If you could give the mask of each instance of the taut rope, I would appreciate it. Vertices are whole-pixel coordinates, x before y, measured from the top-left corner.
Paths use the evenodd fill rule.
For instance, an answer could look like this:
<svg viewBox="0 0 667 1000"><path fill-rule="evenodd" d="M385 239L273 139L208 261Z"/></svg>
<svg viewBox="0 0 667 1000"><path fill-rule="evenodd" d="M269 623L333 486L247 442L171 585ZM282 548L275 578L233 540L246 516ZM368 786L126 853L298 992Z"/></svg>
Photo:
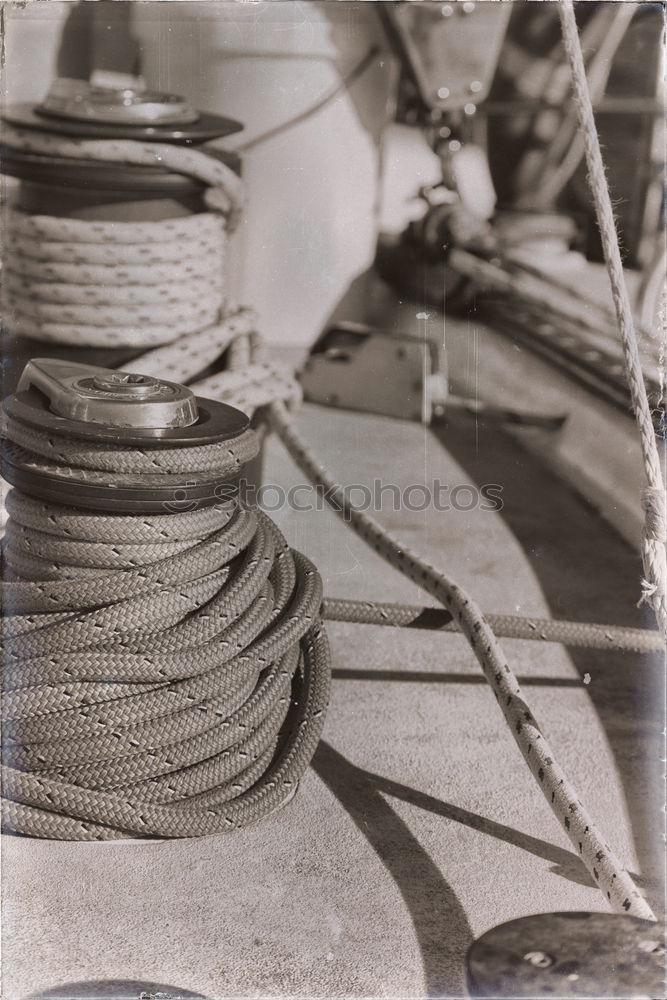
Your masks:
<svg viewBox="0 0 667 1000"><path fill-rule="evenodd" d="M642 552L645 578L642 586L644 599L652 604L660 630L667 641L667 562L665 520L667 497L642 370L631 304L624 275L619 243L587 79L575 16L573 0L559 0L559 9L565 50L571 69L574 98L583 135L589 182L594 202L624 354L626 372L639 433L647 483L641 496L645 517Z"/></svg>

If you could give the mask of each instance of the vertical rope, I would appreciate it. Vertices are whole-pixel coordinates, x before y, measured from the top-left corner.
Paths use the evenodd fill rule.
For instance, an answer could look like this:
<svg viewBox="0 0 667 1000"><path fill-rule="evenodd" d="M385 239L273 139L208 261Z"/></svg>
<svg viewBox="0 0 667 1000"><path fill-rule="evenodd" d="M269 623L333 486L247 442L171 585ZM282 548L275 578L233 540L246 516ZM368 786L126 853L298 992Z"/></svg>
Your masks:
<svg viewBox="0 0 667 1000"><path fill-rule="evenodd" d="M558 0L565 52L571 68L574 99L583 136L589 183L594 202L617 320L621 336L626 371L635 417L639 428L641 447L647 482L641 493L641 500L645 515L642 549L644 576L642 583L642 600L652 603L660 630L667 642L667 613L666 500L665 487L642 370L631 304L625 280L618 237L587 80L574 9L573 0Z"/></svg>

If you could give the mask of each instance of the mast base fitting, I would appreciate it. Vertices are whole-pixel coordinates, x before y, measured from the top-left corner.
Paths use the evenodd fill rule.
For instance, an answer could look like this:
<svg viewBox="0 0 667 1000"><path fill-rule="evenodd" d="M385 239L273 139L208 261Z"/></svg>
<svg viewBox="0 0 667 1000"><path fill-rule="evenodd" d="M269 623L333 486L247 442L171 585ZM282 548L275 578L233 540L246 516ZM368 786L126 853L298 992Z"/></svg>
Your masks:
<svg viewBox="0 0 667 1000"><path fill-rule="evenodd" d="M199 447L228 442L247 432L251 421L242 411L223 403L195 396L188 387L139 374L50 359L34 359L26 365L15 393L3 402L2 409L7 416L18 423L69 440L137 448L142 450ZM2 476L13 486L30 495L49 502L95 510L122 512L180 512L224 502L232 496L232 477L208 471L152 475L123 476L121 485L115 472L95 472L94 482L87 472L52 463L6 440L3 447Z"/></svg>

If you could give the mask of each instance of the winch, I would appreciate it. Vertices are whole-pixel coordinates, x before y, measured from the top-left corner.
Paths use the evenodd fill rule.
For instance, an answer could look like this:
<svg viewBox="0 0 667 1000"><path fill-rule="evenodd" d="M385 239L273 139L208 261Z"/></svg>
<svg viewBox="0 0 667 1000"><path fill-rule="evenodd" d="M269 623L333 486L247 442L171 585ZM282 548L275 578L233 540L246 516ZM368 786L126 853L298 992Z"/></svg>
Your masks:
<svg viewBox="0 0 667 1000"><path fill-rule="evenodd" d="M73 468L69 455L61 455L65 445L104 449L105 445L133 447L151 452L157 449L183 449L212 445L239 438L249 427L249 420L241 411L220 402L199 397L184 386L150 376L39 357L27 363L15 392L2 403L9 433L2 459L2 475L9 483L40 499L94 510L139 511L164 510L170 503L179 511L220 503L228 475L221 476L215 468L180 472L165 471L124 481L116 469L99 470L94 482L90 470ZM48 461L30 451L37 434L45 434L53 449Z"/></svg>
<svg viewBox="0 0 667 1000"><path fill-rule="evenodd" d="M17 181L5 181L6 229L4 308L5 355L10 364L3 374L4 392L12 391L25 362L41 352L34 340L53 344L50 354L79 361L78 347L87 347L86 359L117 367L136 357L145 345L141 330L166 318L164 341L210 326L225 312L220 262L225 233L227 200L223 195L213 204L213 186L226 184L232 199L240 197L240 157L208 144L243 128L236 120L196 110L184 97L147 90L139 78L129 77L125 86L100 86L90 81L57 79L42 104L8 104L2 115L1 173ZM171 317L158 314L170 286L175 296ZM118 296L123 285L135 287L135 297ZM180 225L172 234L155 230L161 226ZM143 324L131 310L143 305ZM85 310L103 304L98 316ZM156 344L160 332L149 329ZM92 328L99 336L85 335Z"/></svg>
<svg viewBox="0 0 667 1000"><path fill-rule="evenodd" d="M225 404L198 397L187 387L161 378L50 359L32 359L3 410L3 476L13 485L5 503L9 517L3 542L4 659L3 664L3 823L17 832L64 839L104 839L133 836L193 836L233 829L256 821L291 798L319 740L328 698L331 665L321 621L322 586L314 565L290 547L270 518L238 496L238 474L258 452L259 440L244 413Z"/></svg>
<svg viewBox="0 0 667 1000"><path fill-rule="evenodd" d="M9 138L4 140L2 150L2 172L21 181L17 205L25 210L69 217L111 219L157 219L201 210L204 184L161 165L137 165L110 163L34 152L16 147ZM183 97L144 89L137 80L128 86L96 86L89 81L56 79L42 104L17 103L6 106L2 119L8 125L40 134L92 140L127 140L199 147L204 143L235 133L244 127L238 121L215 114L198 111ZM207 145L205 153L238 171L240 160L235 154Z"/></svg>

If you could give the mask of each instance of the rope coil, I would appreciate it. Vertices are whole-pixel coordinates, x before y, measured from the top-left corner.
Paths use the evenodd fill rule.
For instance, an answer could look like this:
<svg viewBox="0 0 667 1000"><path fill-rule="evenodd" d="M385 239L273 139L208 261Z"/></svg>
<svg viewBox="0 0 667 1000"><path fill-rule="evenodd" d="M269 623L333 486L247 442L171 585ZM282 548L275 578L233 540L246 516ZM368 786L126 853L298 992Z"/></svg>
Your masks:
<svg viewBox="0 0 667 1000"><path fill-rule="evenodd" d="M160 165L196 178L208 185L203 199L212 210L188 217L136 223L107 222L34 215L14 209L6 211L7 244L3 260L10 279L3 282L3 304L12 331L31 338L83 346L154 346L208 329L220 321L226 308L221 278L226 235L237 223L243 194L242 182L228 166L201 150L130 140L79 140L4 125L3 140L8 147L41 154L142 165ZM141 299L143 285L166 285L173 280L180 282L147 311L141 307L157 301L154 292ZM108 293L109 286L134 289L134 300Z"/></svg>
<svg viewBox="0 0 667 1000"><path fill-rule="evenodd" d="M243 196L242 182L229 167L203 150L128 140L78 140L4 125L3 141L8 147L46 155L67 156L85 160L164 166L208 184L204 199L210 210L187 217L148 222L93 221L34 214L5 208L8 237L4 258L2 295L9 327L16 333L36 339L80 346L156 348L132 366L146 375L140 364L173 381L189 382L228 352L226 369L203 382L201 391L252 413L278 397L291 406L299 403L302 393L289 370L262 357L251 311L230 311L223 280L226 238L238 222Z"/></svg>
<svg viewBox="0 0 667 1000"><path fill-rule="evenodd" d="M211 327L225 311L225 295L222 279L225 243L225 220L213 213L199 213L188 218L139 223L101 222L42 216L11 210L7 214L7 238L2 303L11 328L21 335L75 345L98 346L148 346L169 342ZM173 284L164 280L164 266L178 269L179 281Z"/></svg>
<svg viewBox="0 0 667 1000"><path fill-rule="evenodd" d="M6 693L10 766L3 771L5 825L19 832L88 839L138 835L183 836L217 832L250 822L280 803L307 763L318 741L328 689L329 663L320 617L319 577L306 559L291 551L270 521L238 510L221 512L221 522L202 512L145 518L96 517L93 536L77 511L40 505L15 491L10 496L9 565L19 578L2 585L8 603ZM190 383L225 351L231 368L197 383L199 391L250 410L270 404L271 421L294 459L360 533L392 565L427 589L456 621L471 645L530 769L588 869L614 908L650 919L652 912L590 819L551 752L486 621L472 600L452 581L406 549L372 519L350 507L344 493L308 451L279 400L299 398L293 380L263 360L250 314L240 311L173 343L155 347L132 365L135 371ZM207 204L234 224L240 197L239 179L197 151L147 144L69 140L10 129L4 141L32 151L133 163L160 163L214 185L206 194ZM112 256L99 263L47 260L24 253L15 272L35 284L78 282L79 268L89 268L90 283L124 288L144 283L159 287L184 273L171 259L130 265ZM51 453L49 443L24 438L10 425L8 431L38 469L86 461L83 450ZM34 223L18 236L28 248L62 232ZM198 259L187 268L187 281L209 280L208 261ZM143 465L118 475L152 476ZM298 697L289 709L289 683L298 687ZM108 328L90 326L82 338ZM95 476L97 456L84 474ZM155 544L169 546L162 560ZM126 237L119 247L137 245ZM132 341L146 347L158 341Z"/></svg>
<svg viewBox="0 0 667 1000"><path fill-rule="evenodd" d="M36 501L13 489L7 502L10 518L3 551L9 576L1 586L6 611L3 685L5 826L33 836L90 839L136 836L189 836L226 831L255 821L279 805L298 782L319 740L329 690L329 657L320 618L321 580L309 560L292 551L268 517L240 509L235 502L190 512L150 516L95 515ZM18 448L17 438L32 446L32 465L45 470L59 464L81 475L115 467L140 480L216 467L221 475L230 474L258 451L256 435L249 430L236 442L185 449L152 449L146 452L50 437L8 421L6 433Z"/></svg>

